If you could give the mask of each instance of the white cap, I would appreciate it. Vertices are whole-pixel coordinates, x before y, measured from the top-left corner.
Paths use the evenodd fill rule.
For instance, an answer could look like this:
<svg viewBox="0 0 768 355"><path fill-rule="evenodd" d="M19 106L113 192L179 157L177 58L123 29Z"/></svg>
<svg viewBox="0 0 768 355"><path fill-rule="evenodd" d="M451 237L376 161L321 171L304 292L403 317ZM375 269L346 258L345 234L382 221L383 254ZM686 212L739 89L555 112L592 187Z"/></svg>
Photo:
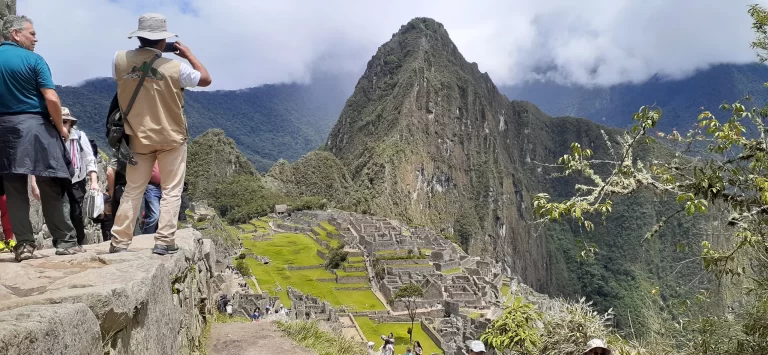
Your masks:
<svg viewBox="0 0 768 355"><path fill-rule="evenodd" d="M474 340L469 342L469 347L471 351L476 352L485 352L486 350L484 345L481 341L477 340Z"/></svg>

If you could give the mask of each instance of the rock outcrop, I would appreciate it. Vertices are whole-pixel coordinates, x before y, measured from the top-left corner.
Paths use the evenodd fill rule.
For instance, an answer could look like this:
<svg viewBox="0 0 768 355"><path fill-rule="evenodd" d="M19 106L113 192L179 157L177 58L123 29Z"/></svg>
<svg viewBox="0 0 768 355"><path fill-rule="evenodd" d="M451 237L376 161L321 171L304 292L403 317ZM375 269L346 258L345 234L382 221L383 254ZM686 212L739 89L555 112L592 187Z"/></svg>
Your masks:
<svg viewBox="0 0 768 355"><path fill-rule="evenodd" d="M215 296L211 287L212 273L215 257L215 246L193 229L182 229L177 232L178 253L167 256L153 255L150 250L154 243L152 236L146 235L136 237L128 253L108 254L108 243L90 246L88 252L72 256L55 256L52 249L36 252L34 259L20 263L13 262L11 254L0 254L0 354L50 355L55 354L140 354L144 355L177 354L196 354L200 347L200 337L206 324L206 316L213 309Z"/></svg>

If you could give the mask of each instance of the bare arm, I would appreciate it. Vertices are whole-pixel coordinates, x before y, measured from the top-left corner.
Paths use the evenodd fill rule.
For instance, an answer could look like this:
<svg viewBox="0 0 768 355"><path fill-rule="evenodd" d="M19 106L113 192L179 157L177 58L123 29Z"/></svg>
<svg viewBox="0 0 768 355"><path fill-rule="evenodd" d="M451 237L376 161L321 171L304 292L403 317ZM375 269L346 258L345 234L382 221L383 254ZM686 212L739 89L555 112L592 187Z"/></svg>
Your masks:
<svg viewBox="0 0 768 355"><path fill-rule="evenodd" d="M194 69L201 73L201 76L197 86L201 87L207 87L211 85L212 81L211 77L209 73L202 63L197 59L190 49L181 43L182 42L177 41L175 45L178 50L178 55L183 58L187 59L192 67Z"/></svg>
<svg viewBox="0 0 768 355"><path fill-rule="evenodd" d="M110 167L111 168L108 168L106 173L108 186L108 194L112 199L114 195L115 173L114 169Z"/></svg>
<svg viewBox="0 0 768 355"><path fill-rule="evenodd" d="M39 189L36 183L36 177L33 175L29 175L28 178L31 188L33 197L37 200L40 201L40 196Z"/></svg>
<svg viewBox="0 0 768 355"><path fill-rule="evenodd" d="M95 190L99 190L98 181L98 176L96 172L95 171L91 171L89 174L90 180L90 189Z"/></svg>
<svg viewBox="0 0 768 355"><path fill-rule="evenodd" d="M58 95L54 89L42 88L40 90L44 97L48 111L54 124L60 135L66 139L68 139L69 135L68 131L63 125L62 121L61 108L61 104L60 99Z"/></svg>

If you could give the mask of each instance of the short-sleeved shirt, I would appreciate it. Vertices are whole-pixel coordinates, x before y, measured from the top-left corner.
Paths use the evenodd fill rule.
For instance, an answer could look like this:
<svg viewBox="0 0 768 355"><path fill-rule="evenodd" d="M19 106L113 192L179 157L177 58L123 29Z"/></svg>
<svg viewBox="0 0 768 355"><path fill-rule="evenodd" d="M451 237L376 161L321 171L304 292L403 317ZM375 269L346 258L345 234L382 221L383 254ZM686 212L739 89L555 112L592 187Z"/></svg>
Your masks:
<svg viewBox="0 0 768 355"><path fill-rule="evenodd" d="M41 88L55 89L49 66L41 56L10 41L4 41L0 46L0 99L0 114L27 113L48 113L45 99L40 90Z"/></svg>
<svg viewBox="0 0 768 355"><path fill-rule="evenodd" d="M183 88L193 88L197 86L199 82L201 77L201 73L193 68L189 65L181 61L179 76L180 80L180 86ZM120 52L116 52L113 58L112 67L112 77L117 79L115 69L115 63L117 56ZM146 48L153 51L162 55L162 52L154 48Z"/></svg>

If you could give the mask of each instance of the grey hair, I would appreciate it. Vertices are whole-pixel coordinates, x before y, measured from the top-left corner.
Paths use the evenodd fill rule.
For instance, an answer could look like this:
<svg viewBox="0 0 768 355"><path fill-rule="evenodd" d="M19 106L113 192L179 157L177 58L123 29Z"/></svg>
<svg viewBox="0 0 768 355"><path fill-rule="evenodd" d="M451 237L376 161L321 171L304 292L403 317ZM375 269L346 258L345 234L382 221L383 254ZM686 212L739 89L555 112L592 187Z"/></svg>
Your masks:
<svg viewBox="0 0 768 355"><path fill-rule="evenodd" d="M26 16L20 15L12 15L5 18L2 23L2 31L0 34L2 35L2 39L11 41L11 35L12 31L18 31L23 29L27 23L33 24L32 20Z"/></svg>

